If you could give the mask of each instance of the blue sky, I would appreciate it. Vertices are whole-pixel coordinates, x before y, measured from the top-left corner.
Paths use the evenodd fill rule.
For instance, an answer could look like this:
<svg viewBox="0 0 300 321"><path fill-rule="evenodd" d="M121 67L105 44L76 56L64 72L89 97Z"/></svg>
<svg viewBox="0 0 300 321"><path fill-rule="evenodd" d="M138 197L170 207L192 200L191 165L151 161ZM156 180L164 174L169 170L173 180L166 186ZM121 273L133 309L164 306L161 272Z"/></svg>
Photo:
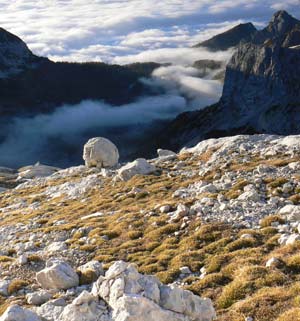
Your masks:
<svg viewBox="0 0 300 321"><path fill-rule="evenodd" d="M123 63L133 60L137 54L142 61L141 52L153 51L163 48L179 48L188 47L217 33L223 31L240 22L253 21L257 22L259 26L267 22L276 10L285 9L299 18L300 14L300 0L288 0L284 1L274 0L218 0L92 0L2 0L0 4L1 16L1 26L16 34L26 41L30 48L37 54L47 56L55 60L92 61L92 60Z"/></svg>

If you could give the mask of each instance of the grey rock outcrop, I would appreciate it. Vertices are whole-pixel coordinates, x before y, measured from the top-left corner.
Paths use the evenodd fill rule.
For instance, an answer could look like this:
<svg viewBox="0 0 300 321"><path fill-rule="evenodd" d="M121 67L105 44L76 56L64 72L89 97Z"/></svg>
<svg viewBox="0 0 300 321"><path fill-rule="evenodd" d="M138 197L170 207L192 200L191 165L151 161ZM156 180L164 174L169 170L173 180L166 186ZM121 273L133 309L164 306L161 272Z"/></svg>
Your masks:
<svg viewBox="0 0 300 321"><path fill-rule="evenodd" d="M133 265L120 261L112 265L105 275L105 277L100 277L93 287L92 292L96 297L97 295L107 303L112 309L112 319L115 321L138 321L142 320L155 321L163 321L167 320L180 321L209 321L215 319L215 312L210 299L203 299L194 295L189 291L174 287L167 286L162 284L154 276L147 276L139 274Z"/></svg>

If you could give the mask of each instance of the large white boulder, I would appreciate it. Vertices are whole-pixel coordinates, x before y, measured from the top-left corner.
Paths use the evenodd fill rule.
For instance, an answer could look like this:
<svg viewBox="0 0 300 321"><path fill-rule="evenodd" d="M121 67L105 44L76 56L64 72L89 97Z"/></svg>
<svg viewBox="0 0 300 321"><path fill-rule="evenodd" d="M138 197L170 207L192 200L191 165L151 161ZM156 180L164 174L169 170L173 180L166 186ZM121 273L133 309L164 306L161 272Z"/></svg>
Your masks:
<svg viewBox="0 0 300 321"><path fill-rule="evenodd" d="M17 305L13 305L9 307L8 307L6 311L4 313L0 318L0 321L41 321L41 320L38 315L31 311L27 309L21 307Z"/></svg>
<svg viewBox="0 0 300 321"><path fill-rule="evenodd" d="M130 179L136 175L148 175L156 171L156 167L148 162L146 159L140 158L130 163L129 163L122 167L118 170L118 176L121 180L126 181Z"/></svg>
<svg viewBox="0 0 300 321"><path fill-rule="evenodd" d="M117 148L112 142L105 138L99 137L90 139L84 146L83 158L87 167L91 167L106 168L113 167L117 165L119 160L119 153Z"/></svg>
<svg viewBox="0 0 300 321"><path fill-rule="evenodd" d="M105 275L105 277L101 277L93 284L92 295L101 297L112 309L113 321L139 321L143 320L152 321L164 321L168 320L177 321L212 321L215 317L215 311L210 300L201 298L188 291L179 288L163 285L156 277L143 275L139 274L133 265L120 261L112 265Z"/></svg>
<svg viewBox="0 0 300 321"><path fill-rule="evenodd" d="M45 289L67 289L78 286L79 282L79 278L77 274L69 264L61 260L49 260L46 264L46 268L42 270L36 274L36 278L39 284Z"/></svg>

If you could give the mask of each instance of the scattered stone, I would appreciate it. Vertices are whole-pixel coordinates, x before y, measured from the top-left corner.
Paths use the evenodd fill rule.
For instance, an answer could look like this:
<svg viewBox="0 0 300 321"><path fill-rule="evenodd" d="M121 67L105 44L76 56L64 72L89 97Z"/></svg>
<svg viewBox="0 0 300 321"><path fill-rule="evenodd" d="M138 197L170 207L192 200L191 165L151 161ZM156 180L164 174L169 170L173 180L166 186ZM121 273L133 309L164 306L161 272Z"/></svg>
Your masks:
<svg viewBox="0 0 300 321"><path fill-rule="evenodd" d="M189 267L185 266L183 267L182 267L179 269L182 274L191 274L192 273Z"/></svg>
<svg viewBox="0 0 300 321"><path fill-rule="evenodd" d="M177 154L174 152L169 150L159 149L157 151L158 156L164 158L170 159L174 159L177 158Z"/></svg>
<svg viewBox="0 0 300 321"><path fill-rule="evenodd" d="M287 219L291 221L299 221L300 219L300 206L298 205L287 205L285 206L279 210L279 214L285 216L286 216Z"/></svg>
<svg viewBox="0 0 300 321"><path fill-rule="evenodd" d="M117 171L118 175L119 178L124 181L127 181L136 175L148 175L155 172L156 171L156 167L155 166L150 164L146 159L140 158L122 167Z"/></svg>
<svg viewBox="0 0 300 321"><path fill-rule="evenodd" d="M1 281L0 282L0 295L6 297L10 294L8 294L8 290L9 284L12 282L8 280L3 280Z"/></svg>
<svg viewBox="0 0 300 321"><path fill-rule="evenodd" d="M52 298L52 294L44 290L41 290L41 291L30 293L26 295L26 299L28 304L38 306L43 304L50 300Z"/></svg>
<svg viewBox="0 0 300 321"><path fill-rule="evenodd" d="M61 260L51 260L47 261L45 269L37 273L36 276L38 283L45 289L68 289L79 285L79 277L69 264Z"/></svg>
<svg viewBox="0 0 300 321"><path fill-rule="evenodd" d="M13 305L9 307L8 307L6 311L4 313L0 318L0 321L41 321L41 320L37 314L33 312L18 305Z"/></svg>
<svg viewBox="0 0 300 321"><path fill-rule="evenodd" d="M271 268L276 267L280 267L282 263L278 258L273 257L269 259L266 263L266 267Z"/></svg>
<svg viewBox="0 0 300 321"><path fill-rule="evenodd" d="M55 173L60 170L59 168L55 167L48 166L46 165L37 164L33 166L29 166L19 169L19 178L24 179L31 179L41 177L46 177L51 175Z"/></svg>

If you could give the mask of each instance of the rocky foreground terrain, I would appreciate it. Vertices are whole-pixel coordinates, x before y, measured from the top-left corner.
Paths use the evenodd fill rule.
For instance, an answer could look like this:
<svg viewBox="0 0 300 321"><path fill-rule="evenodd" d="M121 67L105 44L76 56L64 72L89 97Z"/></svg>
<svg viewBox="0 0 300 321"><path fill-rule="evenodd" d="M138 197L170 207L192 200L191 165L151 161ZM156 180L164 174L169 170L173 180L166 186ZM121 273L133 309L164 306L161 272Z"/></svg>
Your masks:
<svg viewBox="0 0 300 321"><path fill-rule="evenodd" d="M15 171L7 168L0 168L0 313L0 321L181 321L285 321L300 320L300 225L300 136L286 136L254 135L205 140L191 149L184 149L178 154L165 150L158 150L158 157L151 160L139 159L129 164L118 164L119 156L118 149L106 139L98 138L90 140L84 147L85 166L60 169L38 164Z"/></svg>

